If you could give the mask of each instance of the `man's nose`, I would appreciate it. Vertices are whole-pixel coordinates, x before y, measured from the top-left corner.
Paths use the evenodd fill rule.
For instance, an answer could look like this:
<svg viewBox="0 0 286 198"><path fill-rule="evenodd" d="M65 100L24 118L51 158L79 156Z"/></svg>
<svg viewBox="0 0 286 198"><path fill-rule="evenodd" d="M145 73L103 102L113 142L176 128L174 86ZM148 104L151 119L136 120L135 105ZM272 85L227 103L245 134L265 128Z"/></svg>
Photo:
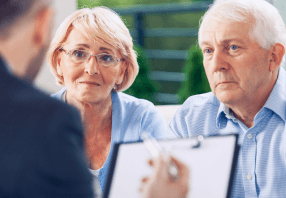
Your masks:
<svg viewBox="0 0 286 198"><path fill-rule="evenodd" d="M227 54L226 54L221 50L216 50L214 53L212 61L212 64L214 71L221 71L226 70L226 72L229 68L229 64Z"/></svg>
<svg viewBox="0 0 286 198"><path fill-rule="evenodd" d="M96 59L96 57L90 56L90 57L85 63L85 72L89 74L89 75L93 75L98 73L99 72L98 67L100 66Z"/></svg>

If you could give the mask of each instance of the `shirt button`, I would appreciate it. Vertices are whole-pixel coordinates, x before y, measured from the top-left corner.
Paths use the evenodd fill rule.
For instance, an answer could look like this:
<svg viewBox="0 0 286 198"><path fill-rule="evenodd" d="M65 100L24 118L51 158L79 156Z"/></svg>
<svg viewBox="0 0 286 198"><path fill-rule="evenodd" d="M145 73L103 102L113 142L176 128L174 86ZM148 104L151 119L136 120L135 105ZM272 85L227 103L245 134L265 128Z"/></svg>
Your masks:
<svg viewBox="0 0 286 198"><path fill-rule="evenodd" d="M252 179L252 175L250 174L248 174L247 177L247 179L251 180Z"/></svg>
<svg viewBox="0 0 286 198"><path fill-rule="evenodd" d="M249 134L246 136L250 139L253 137L251 136L253 135Z"/></svg>

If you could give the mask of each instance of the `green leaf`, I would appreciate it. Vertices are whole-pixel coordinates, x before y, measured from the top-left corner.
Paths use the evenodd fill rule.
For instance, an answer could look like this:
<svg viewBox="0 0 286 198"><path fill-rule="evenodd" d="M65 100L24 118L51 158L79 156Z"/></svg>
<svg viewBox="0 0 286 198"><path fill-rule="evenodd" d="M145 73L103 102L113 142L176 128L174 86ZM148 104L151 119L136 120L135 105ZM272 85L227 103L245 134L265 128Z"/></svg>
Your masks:
<svg viewBox="0 0 286 198"><path fill-rule="evenodd" d="M183 72L184 72L186 77L186 81L184 81L181 88L178 93L178 94L180 98L180 103L182 103L190 96L198 94L206 93L211 91L205 72L203 64L203 55L200 48L196 45L193 45L189 51L188 53L188 57L186 62L186 66L183 68Z"/></svg>
<svg viewBox="0 0 286 198"><path fill-rule="evenodd" d="M144 51L142 47L138 46L135 46L134 48L138 55L137 60L137 61L139 65L139 73L131 87L125 91L123 91L127 94L132 95L138 98L146 99L155 103L154 96L158 89L157 90L157 85L148 77L150 70L149 62Z"/></svg>

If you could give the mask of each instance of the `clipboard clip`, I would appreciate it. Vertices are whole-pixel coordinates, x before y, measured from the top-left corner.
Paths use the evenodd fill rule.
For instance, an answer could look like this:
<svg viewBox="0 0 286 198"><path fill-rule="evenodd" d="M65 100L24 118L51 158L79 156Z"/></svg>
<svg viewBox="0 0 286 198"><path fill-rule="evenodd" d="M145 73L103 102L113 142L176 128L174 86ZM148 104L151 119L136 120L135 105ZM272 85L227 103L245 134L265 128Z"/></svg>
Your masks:
<svg viewBox="0 0 286 198"><path fill-rule="evenodd" d="M197 143L190 148L192 148L197 149L195 148L200 148L202 141L203 143L204 137L203 135L198 135L196 139L197 141Z"/></svg>

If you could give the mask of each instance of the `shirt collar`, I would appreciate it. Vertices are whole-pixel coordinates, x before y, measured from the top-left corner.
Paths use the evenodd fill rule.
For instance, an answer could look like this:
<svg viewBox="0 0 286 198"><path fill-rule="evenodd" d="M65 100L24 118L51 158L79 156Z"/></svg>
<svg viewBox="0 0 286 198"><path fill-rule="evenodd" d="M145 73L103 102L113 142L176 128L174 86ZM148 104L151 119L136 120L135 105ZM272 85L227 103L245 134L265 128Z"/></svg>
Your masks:
<svg viewBox="0 0 286 198"><path fill-rule="evenodd" d="M227 119L230 119L232 115L231 116L230 112L232 113L230 109L231 108L226 107L221 101L220 103L216 119L216 126L221 129L225 127L226 127L227 121Z"/></svg>
<svg viewBox="0 0 286 198"><path fill-rule="evenodd" d="M271 93L264 106L264 108L267 108L271 110L278 115L284 120L285 123L286 119L286 110L285 112L286 106L286 74L285 70L281 67L279 69L278 77L274 87Z"/></svg>
<svg viewBox="0 0 286 198"><path fill-rule="evenodd" d="M267 108L271 110L281 117L284 121L285 123L286 119L286 110L285 112L286 106L286 74L285 70L281 67L280 66L277 80L270 95L265 104L262 108ZM234 120L235 118L231 109L227 107L221 102L220 103L216 119L216 124L218 128L222 128L226 127L227 119L231 119Z"/></svg>

